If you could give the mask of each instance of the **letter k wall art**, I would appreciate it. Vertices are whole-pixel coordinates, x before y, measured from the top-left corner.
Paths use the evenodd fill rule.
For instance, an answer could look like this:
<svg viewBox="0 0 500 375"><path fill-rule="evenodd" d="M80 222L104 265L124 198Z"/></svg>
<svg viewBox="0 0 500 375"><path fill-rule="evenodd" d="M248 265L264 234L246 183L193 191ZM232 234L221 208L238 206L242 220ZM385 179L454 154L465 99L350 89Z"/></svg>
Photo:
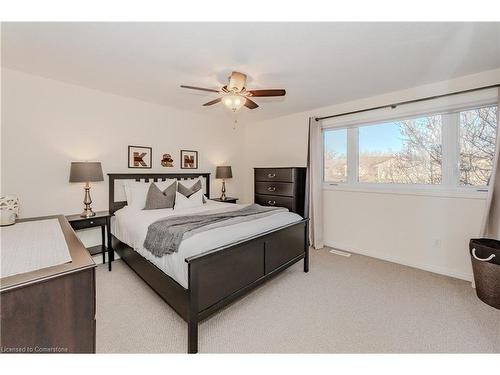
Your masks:
<svg viewBox="0 0 500 375"><path fill-rule="evenodd" d="M143 146L128 146L128 168L152 168L152 148Z"/></svg>

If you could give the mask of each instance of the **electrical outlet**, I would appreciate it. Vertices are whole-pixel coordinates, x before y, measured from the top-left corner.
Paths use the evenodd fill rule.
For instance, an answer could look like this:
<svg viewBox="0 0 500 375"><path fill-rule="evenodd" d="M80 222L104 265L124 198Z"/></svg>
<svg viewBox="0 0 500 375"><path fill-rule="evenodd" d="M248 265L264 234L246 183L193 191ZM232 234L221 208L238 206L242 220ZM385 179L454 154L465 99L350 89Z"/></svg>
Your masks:
<svg viewBox="0 0 500 375"><path fill-rule="evenodd" d="M441 248L442 244L442 243L441 239L435 239L433 242L433 248L437 248L435 249Z"/></svg>

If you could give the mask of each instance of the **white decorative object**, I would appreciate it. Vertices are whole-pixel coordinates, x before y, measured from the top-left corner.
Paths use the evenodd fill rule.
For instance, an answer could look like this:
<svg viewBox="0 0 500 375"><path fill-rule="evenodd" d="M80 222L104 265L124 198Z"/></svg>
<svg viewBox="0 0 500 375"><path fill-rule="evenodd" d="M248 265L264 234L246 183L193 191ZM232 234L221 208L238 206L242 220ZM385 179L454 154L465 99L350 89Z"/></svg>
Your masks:
<svg viewBox="0 0 500 375"><path fill-rule="evenodd" d="M17 217L19 213L19 200L17 196L13 195L6 195L0 197L0 226L5 226L14 224Z"/></svg>

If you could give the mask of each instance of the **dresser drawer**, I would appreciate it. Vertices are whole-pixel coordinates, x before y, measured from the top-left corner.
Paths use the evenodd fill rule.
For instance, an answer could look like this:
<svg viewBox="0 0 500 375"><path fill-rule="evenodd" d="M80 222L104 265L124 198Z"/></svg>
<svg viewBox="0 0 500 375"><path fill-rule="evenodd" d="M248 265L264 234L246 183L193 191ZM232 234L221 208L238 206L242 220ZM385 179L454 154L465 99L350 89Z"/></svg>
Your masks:
<svg viewBox="0 0 500 375"><path fill-rule="evenodd" d="M261 169L255 169L255 181L269 181L290 182L294 182L294 172L292 168L265 168Z"/></svg>
<svg viewBox="0 0 500 375"><path fill-rule="evenodd" d="M294 183L270 182L255 182L255 194L263 194L283 196L287 196L291 197L294 196Z"/></svg>
<svg viewBox="0 0 500 375"><path fill-rule="evenodd" d="M102 218L98 218L92 219L93 218L77 221L71 221L70 224L74 230L84 229L89 228L106 225L106 218L104 217L100 217Z"/></svg>
<svg viewBox="0 0 500 375"><path fill-rule="evenodd" d="M294 198L290 197L277 196L267 195L261 195L255 194L255 203L265 206L270 206L283 207L287 208L291 211L295 210L294 203Z"/></svg>

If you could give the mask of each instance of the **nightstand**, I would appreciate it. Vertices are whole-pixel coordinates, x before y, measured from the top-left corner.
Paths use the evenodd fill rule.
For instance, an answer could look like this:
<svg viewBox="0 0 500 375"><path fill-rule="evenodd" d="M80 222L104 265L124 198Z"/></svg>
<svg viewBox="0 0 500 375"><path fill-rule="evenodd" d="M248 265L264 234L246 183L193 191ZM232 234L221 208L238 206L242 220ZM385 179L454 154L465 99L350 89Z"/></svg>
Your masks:
<svg viewBox="0 0 500 375"><path fill-rule="evenodd" d="M226 199L224 200L219 199L221 198L212 198L211 200L218 202L229 203L237 204L236 203L238 199L239 198L230 197L226 197Z"/></svg>
<svg viewBox="0 0 500 375"><path fill-rule="evenodd" d="M101 253L103 258L103 263L105 263L106 259L105 255L107 250L112 248L111 244L110 225L110 218L111 216L108 211L98 211L95 216L87 218L79 216L80 214L65 216L71 226L75 231L85 229L96 227L101 227L102 245L93 246L88 248L87 249L91 255L95 255ZM108 241L106 247L106 230L107 232L107 237ZM108 255L108 263L109 261L109 253Z"/></svg>

